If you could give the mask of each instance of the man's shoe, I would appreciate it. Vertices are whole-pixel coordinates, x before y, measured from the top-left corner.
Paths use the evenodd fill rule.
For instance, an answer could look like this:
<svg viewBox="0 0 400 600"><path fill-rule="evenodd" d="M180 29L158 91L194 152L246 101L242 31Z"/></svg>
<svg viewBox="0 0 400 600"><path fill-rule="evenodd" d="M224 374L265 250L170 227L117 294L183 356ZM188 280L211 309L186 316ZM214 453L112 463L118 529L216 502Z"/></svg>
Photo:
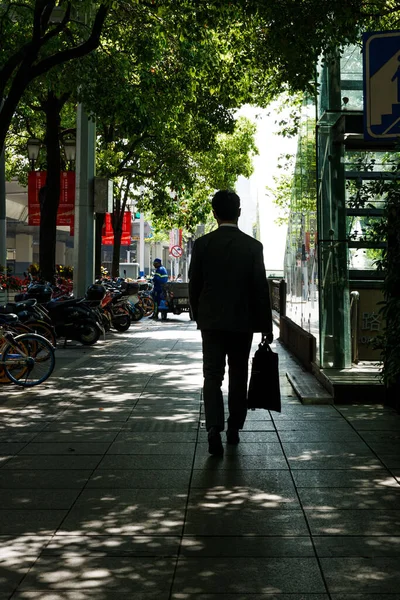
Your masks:
<svg viewBox="0 0 400 600"><path fill-rule="evenodd" d="M226 433L227 441L227 443L231 445L235 445L239 444L240 441L239 432L237 429L228 429Z"/></svg>
<svg viewBox="0 0 400 600"><path fill-rule="evenodd" d="M223 456L224 450L222 443L220 432L215 428L211 428L208 433L208 450L210 454L217 456Z"/></svg>

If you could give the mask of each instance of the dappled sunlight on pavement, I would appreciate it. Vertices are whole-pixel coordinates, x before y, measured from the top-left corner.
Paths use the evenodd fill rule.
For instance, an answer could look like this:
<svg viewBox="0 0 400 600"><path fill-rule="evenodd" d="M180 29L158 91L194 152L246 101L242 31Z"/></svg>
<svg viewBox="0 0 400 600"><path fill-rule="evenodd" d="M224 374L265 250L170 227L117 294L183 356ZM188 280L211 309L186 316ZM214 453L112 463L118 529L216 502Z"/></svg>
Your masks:
<svg viewBox="0 0 400 600"><path fill-rule="evenodd" d="M201 336L186 314L163 321L141 320L123 334L111 334L90 349L72 343L57 349L57 365L53 376L40 387L25 391L12 386L0 387L0 600L263 600L398 600L400 585L400 416L380 405L302 405L284 375L294 360L277 340L273 345L280 355L283 410L280 414L260 410L249 413L238 447L225 445L224 458L209 456L201 394L202 381Z"/></svg>

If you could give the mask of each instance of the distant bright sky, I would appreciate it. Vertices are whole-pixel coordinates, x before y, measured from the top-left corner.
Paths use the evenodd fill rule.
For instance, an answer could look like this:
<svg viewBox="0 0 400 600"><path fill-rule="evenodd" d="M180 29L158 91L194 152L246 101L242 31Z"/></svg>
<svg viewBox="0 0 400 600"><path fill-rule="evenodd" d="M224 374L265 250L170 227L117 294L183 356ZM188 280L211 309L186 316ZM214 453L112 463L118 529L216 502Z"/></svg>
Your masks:
<svg viewBox="0 0 400 600"><path fill-rule="evenodd" d="M275 121L283 117L276 114L276 105L271 105L267 110L249 106L243 107L238 114L249 118L257 124L256 143L260 154L254 158L254 172L250 179L240 177L236 186L237 192L241 198L242 212L239 222L239 227L248 234L252 233L251 229L254 222L257 199L259 204L260 226L260 235L264 248L264 256L266 270L282 270L283 266L286 238L286 226L279 226L274 222L280 213L272 201L271 194L267 195L266 186L274 188L273 176L281 172L277 169L278 157L284 153L295 153L298 140L284 138L276 134L278 128Z"/></svg>

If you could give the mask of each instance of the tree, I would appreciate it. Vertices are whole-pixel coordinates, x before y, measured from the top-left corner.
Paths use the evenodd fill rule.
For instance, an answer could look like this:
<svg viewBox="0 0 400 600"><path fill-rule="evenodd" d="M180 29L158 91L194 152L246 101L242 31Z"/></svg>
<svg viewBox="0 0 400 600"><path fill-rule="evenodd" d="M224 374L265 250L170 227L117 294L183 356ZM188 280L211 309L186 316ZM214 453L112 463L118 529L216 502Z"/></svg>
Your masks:
<svg viewBox="0 0 400 600"><path fill-rule="evenodd" d="M86 24L86 16L95 4L88 0L67 0L59 2L55 0L28 0L24 3L11 1L0 5L0 37L3 45L0 62L0 98L4 98L0 111L0 150L4 145L6 136L14 113L25 91L30 83L56 66L86 55L98 46L103 26L111 4L106 0L97 4L91 25Z"/></svg>

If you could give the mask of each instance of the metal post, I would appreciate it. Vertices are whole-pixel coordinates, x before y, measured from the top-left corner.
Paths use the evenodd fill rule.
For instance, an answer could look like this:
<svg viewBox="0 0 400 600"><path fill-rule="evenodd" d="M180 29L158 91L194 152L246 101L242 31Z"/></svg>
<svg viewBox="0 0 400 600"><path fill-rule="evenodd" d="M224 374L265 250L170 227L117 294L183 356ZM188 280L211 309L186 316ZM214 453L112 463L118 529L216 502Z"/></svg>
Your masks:
<svg viewBox="0 0 400 600"><path fill-rule="evenodd" d="M144 232L144 215L141 211L140 213L139 226L139 270L140 268L139 275L140 277L144 277L144 262L145 258L144 253L145 255Z"/></svg>
<svg viewBox="0 0 400 600"><path fill-rule="evenodd" d="M0 155L0 266L3 266L6 274L7 258L7 243L6 212L6 190L5 167L5 147L2 147ZM0 111L3 106L4 99L1 99L0 104Z"/></svg>
<svg viewBox="0 0 400 600"><path fill-rule="evenodd" d="M6 232L7 234L6 223L6 192L5 169L5 153L3 149L0 155L0 266L4 267L5 271L4 272L6 275L7 257L7 239Z"/></svg>
<svg viewBox="0 0 400 600"><path fill-rule="evenodd" d="M95 171L95 123L89 119L82 104L78 104L77 119L76 177L75 219L74 246L74 297L84 296L87 288L94 280L94 260L95 226L93 186Z"/></svg>

